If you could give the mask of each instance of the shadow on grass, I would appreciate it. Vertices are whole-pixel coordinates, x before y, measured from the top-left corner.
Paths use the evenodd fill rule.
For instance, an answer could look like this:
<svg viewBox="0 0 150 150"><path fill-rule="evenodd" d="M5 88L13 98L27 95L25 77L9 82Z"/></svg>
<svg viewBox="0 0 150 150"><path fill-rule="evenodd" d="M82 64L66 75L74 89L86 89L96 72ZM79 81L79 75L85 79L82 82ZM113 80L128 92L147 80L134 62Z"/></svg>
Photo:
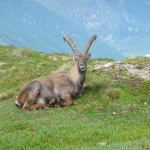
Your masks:
<svg viewBox="0 0 150 150"><path fill-rule="evenodd" d="M94 94L99 92L102 91L103 88L102 85L98 84L94 85L88 85L84 86L83 91L84 95L86 93L93 93Z"/></svg>

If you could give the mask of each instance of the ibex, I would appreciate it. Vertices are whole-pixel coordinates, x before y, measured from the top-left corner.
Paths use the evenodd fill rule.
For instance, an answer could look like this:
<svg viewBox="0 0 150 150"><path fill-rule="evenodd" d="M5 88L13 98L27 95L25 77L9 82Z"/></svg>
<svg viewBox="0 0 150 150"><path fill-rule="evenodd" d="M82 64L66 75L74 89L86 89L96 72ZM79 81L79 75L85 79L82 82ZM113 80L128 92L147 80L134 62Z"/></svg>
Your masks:
<svg viewBox="0 0 150 150"><path fill-rule="evenodd" d="M67 72L63 72L57 73L51 76L47 76L35 79L22 86L16 99L16 106L21 109L28 109L37 108L35 109L43 108L47 108L52 105L56 104L62 107L71 105L75 104L72 98L77 97L82 94L82 90L85 79L87 67L87 62L90 57L91 53L88 53L90 47L94 40L96 40L96 35L91 36L91 37L86 45L84 50L81 52L78 51L76 46L71 39L66 35L63 37L65 42L66 41L67 41L74 53L73 58L75 62L75 65Z"/></svg>

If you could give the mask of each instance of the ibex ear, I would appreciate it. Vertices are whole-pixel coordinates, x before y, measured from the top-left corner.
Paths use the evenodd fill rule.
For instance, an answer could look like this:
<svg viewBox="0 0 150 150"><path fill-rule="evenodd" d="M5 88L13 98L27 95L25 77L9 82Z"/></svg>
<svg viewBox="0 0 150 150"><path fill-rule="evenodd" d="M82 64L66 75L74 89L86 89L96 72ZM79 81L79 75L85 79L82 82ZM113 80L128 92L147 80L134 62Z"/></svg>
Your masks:
<svg viewBox="0 0 150 150"><path fill-rule="evenodd" d="M78 60L77 59L75 55L72 55L74 61Z"/></svg>
<svg viewBox="0 0 150 150"><path fill-rule="evenodd" d="M86 56L87 59L90 59L91 55L91 53L88 53Z"/></svg>

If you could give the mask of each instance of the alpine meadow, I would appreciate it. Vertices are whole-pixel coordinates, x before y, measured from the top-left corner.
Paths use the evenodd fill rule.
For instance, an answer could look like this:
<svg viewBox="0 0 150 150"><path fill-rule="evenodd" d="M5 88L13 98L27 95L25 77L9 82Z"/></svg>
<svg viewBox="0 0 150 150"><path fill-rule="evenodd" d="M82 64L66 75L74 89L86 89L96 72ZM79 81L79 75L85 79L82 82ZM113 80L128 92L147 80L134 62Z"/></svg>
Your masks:
<svg viewBox="0 0 150 150"><path fill-rule="evenodd" d="M127 58L121 61L117 61L112 59L90 59L88 63L88 67L85 82L83 88L83 93L82 97L74 100L74 105L61 108L62 107L52 107L48 110L43 109L35 110L37 109L27 110L17 109L15 102L16 97L21 86L25 83L39 77L51 75L58 72L69 70L74 64L71 57L66 54L47 54L42 52L38 52L30 49L10 47L6 46L0 46L0 149L3 150L55 150L93 150L97 149L106 150L150 150L150 58L146 57L141 57Z"/></svg>

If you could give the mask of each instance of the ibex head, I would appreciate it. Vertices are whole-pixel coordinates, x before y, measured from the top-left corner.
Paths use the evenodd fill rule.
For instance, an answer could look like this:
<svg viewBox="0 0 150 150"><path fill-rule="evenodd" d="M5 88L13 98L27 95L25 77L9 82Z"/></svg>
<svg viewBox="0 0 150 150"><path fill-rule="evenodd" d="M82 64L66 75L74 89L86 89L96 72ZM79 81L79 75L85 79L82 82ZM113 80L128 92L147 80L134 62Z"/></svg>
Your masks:
<svg viewBox="0 0 150 150"><path fill-rule="evenodd" d="M87 43L84 50L81 52L78 51L76 46L73 42L69 36L65 35L64 36L64 41L68 41L67 42L70 46L74 53L73 57L75 62L76 62L77 65L79 70L82 71L86 71L87 67L87 62L91 55L91 53L88 53L90 47L94 40L96 40L97 35L96 37L96 35L92 35L88 42Z"/></svg>

